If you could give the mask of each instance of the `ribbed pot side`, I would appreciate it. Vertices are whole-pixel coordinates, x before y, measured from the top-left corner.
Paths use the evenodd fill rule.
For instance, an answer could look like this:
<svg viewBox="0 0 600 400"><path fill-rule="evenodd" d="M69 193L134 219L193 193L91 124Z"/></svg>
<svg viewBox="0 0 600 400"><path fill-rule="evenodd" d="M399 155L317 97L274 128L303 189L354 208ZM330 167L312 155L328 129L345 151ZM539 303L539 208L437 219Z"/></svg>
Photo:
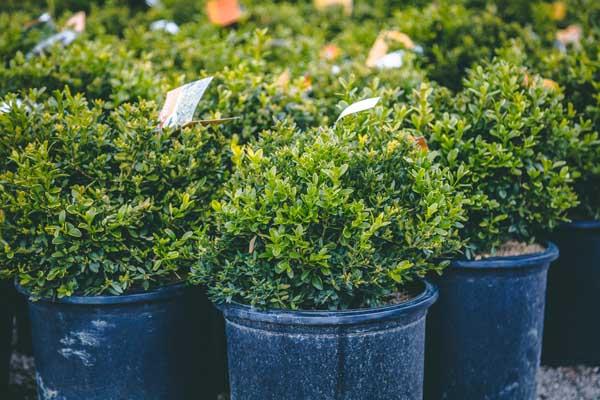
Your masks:
<svg viewBox="0 0 600 400"><path fill-rule="evenodd" d="M536 374L539 366L544 322L544 309L547 271L551 261L558 257L558 248L550 243L543 253L510 257L491 258L479 261L455 261L436 282L439 286L440 300L432 309L428 321L426 377L426 399L464 400L469 399L504 400L536 400Z"/></svg>
<svg viewBox="0 0 600 400"><path fill-rule="evenodd" d="M234 304L221 306L225 316L228 348L231 400L295 400L299 399L340 400L383 400L396 399L421 400L423 379L425 319L428 307L437 299L437 289L429 283L424 283L422 292L416 297L401 304L374 309L333 312L258 311L249 307Z"/></svg>
<svg viewBox="0 0 600 400"><path fill-rule="evenodd" d="M41 300L29 303L39 400L151 400L208 399L217 397L210 375L209 343L207 326L209 303L201 289L175 285L145 293L121 296L71 297L55 301Z"/></svg>

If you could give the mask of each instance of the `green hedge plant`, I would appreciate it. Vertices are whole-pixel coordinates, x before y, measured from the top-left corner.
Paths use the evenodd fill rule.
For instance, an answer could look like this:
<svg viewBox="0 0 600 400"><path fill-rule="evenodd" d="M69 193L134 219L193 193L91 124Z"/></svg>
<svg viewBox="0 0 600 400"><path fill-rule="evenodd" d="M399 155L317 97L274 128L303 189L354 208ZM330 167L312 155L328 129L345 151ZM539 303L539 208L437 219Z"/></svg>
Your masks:
<svg viewBox="0 0 600 400"><path fill-rule="evenodd" d="M340 121L336 128L316 128L303 132L288 124L279 124L277 131L264 132L259 143L233 149L234 173L226 188L224 197L213 203L217 234L213 250L206 252L194 269L193 280L206 284L213 300L219 302L238 302L262 308L312 309L342 309L377 306L388 303L394 294L405 289L416 279L432 271L440 271L447 263L438 259L461 247L457 232L463 218L463 199L456 189L465 171L452 174L436 162L436 154L425 151L392 121L389 112L379 108L372 118L353 117Z"/></svg>
<svg viewBox="0 0 600 400"><path fill-rule="evenodd" d="M573 122L574 110L563 107L563 98L556 90L544 87L541 78L530 74L527 70L504 61L497 61L472 69L463 83L464 89L457 93L424 84L414 92L406 123L407 129L425 133L431 147L441 153L440 161L453 170L466 169L470 171L464 191L470 202L468 220L460 235L468 241L467 256L492 252L510 239L528 243L540 239L560 223L567 220L567 211L578 204L573 182L581 174L576 165L567 163L572 154L586 150L589 140L583 127Z"/></svg>
<svg viewBox="0 0 600 400"><path fill-rule="evenodd" d="M108 114L102 101L88 102L82 95L71 95L67 89L43 101L35 91L25 98L18 107L14 95L4 99L11 106L7 113L0 114L0 158L3 164L0 177L1 231L0 260L4 275L15 276L18 283L35 297L112 294L116 295L150 289L185 280L191 263L195 260L204 229L210 215L210 203L228 175L229 141L214 127L157 130L158 111L152 102L141 101L138 105L124 104Z"/></svg>
<svg viewBox="0 0 600 400"><path fill-rule="evenodd" d="M178 86L179 82L176 77L170 78L157 72L148 59L137 58L114 38L91 41L80 38L66 48L56 46L48 54L28 59L20 52L5 66L0 66L0 96L12 92L17 92L32 88L47 88L47 93L67 87L73 92L82 92L90 99L103 99L107 108L112 108L122 103L145 99L156 100L166 92L168 88Z"/></svg>

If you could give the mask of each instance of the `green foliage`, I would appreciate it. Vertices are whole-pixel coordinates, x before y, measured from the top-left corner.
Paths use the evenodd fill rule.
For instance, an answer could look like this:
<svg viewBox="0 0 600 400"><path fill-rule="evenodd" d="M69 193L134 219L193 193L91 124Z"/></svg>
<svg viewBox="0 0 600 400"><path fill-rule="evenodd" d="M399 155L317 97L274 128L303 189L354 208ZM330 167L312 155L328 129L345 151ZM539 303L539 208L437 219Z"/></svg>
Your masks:
<svg viewBox="0 0 600 400"><path fill-rule="evenodd" d="M234 149L233 157L236 167L223 199L214 202L217 236L214 254L209 252L193 270L194 280L207 284L210 296L216 301L235 301L263 308L320 309L341 309L384 305L393 294L409 283L431 271L439 271L447 264L437 259L457 250L461 244L456 235L463 219L463 197L455 192L464 171L453 174L436 163L436 154L420 149L407 134L400 131L388 112L379 109L376 118L353 118L340 122L338 128L320 128L302 132L283 123L276 132L266 133L258 144Z"/></svg>
<svg viewBox="0 0 600 400"><path fill-rule="evenodd" d="M28 59L22 53L18 53L6 66L0 65L0 95L32 88L46 88L50 91L63 89L66 85L74 92L83 93L90 99L99 99L106 100L105 107L111 108L124 102L146 99L156 99L161 96L171 87L180 82L170 81L155 72L150 62L142 58L136 58L123 46L114 40L104 41L87 41L78 39L67 48L55 47L48 54Z"/></svg>
<svg viewBox="0 0 600 400"><path fill-rule="evenodd" d="M517 34L514 26L503 21L492 8L480 10L469 8L455 2L442 1L433 3L423 8L411 8L395 13L393 20L401 31L405 32L416 42L422 45L424 50L423 68L427 70L429 78L453 89L459 88L466 69L477 63L491 59L497 46Z"/></svg>
<svg viewBox="0 0 600 400"><path fill-rule="evenodd" d="M558 223L566 220L568 210L578 204L572 181L580 174L576 167L565 163L571 155L585 149L587 140L584 129L571 121L574 111L563 108L561 96L553 90L543 87L540 79L531 76L526 80L526 70L503 61L472 69L464 82L464 90L455 95L442 88L434 89L425 84L415 92L411 110L411 126L418 132L426 132L430 145L441 153L441 161L453 170L465 168L470 172L466 195L470 201L468 221L460 234L469 241L468 255L491 251L508 240L532 241L556 227Z"/></svg>
<svg viewBox="0 0 600 400"><path fill-rule="evenodd" d="M41 102L39 93L32 92L18 107L14 96L3 99L13 106L8 113L0 114L0 158L3 164L0 176L0 212L4 219L0 233L0 262L8 274L16 276L19 283L37 297L61 297L71 295L121 294L161 286L186 279L190 265L195 259L210 215L209 205L227 177L229 144L217 128L199 127L176 130L157 130L157 111L153 103L142 101L138 105L124 104L107 115L101 100L90 104L80 95L72 95L66 91L55 93L53 97Z"/></svg>
<svg viewBox="0 0 600 400"><path fill-rule="evenodd" d="M565 107L569 110L569 117L573 122L581 125L586 134L581 136L581 145L567 159L569 165L576 169L581 176L577 181L575 188L580 200L580 205L572 211L570 216L575 219L600 219L600 213L600 144L600 50L598 46L600 35L600 30L591 29L585 33L580 46L569 46L566 52L546 48L542 39L528 32L522 39L512 42L498 52L503 57L525 65L545 78L555 80L564 96Z"/></svg>

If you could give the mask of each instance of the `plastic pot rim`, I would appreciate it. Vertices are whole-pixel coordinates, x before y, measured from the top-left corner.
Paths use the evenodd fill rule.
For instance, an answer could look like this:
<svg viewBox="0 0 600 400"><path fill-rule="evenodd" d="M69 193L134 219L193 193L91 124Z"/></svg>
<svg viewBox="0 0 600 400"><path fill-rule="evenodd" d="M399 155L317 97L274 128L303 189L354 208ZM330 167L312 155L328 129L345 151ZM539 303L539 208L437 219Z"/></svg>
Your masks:
<svg viewBox="0 0 600 400"><path fill-rule="evenodd" d="M449 268L454 269L516 269L529 267L533 267L546 264L556 260L559 256L559 249L553 242L546 242L547 247L545 251L537 253L510 256L492 257L479 260L453 260Z"/></svg>
<svg viewBox="0 0 600 400"><path fill-rule="evenodd" d="M593 230L600 230L600 220L573 220L573 221L566 223L560 225L559 229L570 229Z"/></svg>
<svg viewBox="0 0 600 400"><path fill-rule="evenodd" d="M79 296L72 296L60 298L42 298L35 301L39 302L61 304L88 305L114 305L153 302L175 297L183 293L188 288L187 284L182 282L159 287L149 291L122 295ZM21 286L15 281L15 287L19 293L29 298L31 293Z"/></svg>
<svg viewBox="0 0 600 400"><path fill-rule="evenodd" d="M218 309L222 311L226 318L236 318L280 325L328 326L335 325L352 325L396 319L428 308L438 299L438 290L436 286L426 280L422 280L423 288L420 294L415 297L400 303L381 307L334 311L322 310L298 310L270 309L262 310L235 302L214 304Z"/></svg>

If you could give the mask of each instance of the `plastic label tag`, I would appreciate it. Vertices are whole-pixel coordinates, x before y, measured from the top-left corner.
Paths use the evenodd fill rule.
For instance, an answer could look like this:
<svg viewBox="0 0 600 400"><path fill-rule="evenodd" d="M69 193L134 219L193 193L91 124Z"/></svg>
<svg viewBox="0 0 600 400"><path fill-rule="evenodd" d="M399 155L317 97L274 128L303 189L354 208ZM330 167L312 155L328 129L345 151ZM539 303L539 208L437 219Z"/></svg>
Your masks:
<svg viewBox="0 0 600 400"><path fill-rule="evenodd" d="M78 12L68 19L65 25L65 28L70 28L74 31L79 34L84 32L86 24L86 16L85 12L81 11L82 12Z"/></svg>
<svg viewBox="0 0 600 400"><path fill-rule="evenodd" d="M78 12L68 19L63 30L44 39L37 44L26 56L27 60L36 55L41 55L46 50L56 44L60 44L63 46L69 46L80 34L84 32L86 23L86 15L84 11Z"/></svg>
<svg viewBox="0 0 600 400"><path fill-rule="evenodd" d="M207 2L206 11L209 19L211 23L221 26L227 26L238 22L242 16L242 10L238 1L239 0L211 0Z"/></svg>
<svg viewBox="0 0 600 400"><path fill-rule="evenodd" d="M397 42L407 49L415 52L421 54L423 53L423 48L419 45L415 44L409 36L399 31L382 31L378 36L371 49L368 55L366 65L371 68L374 67L378 67L377 62L388 55L389 46L388 42ZM385 68L393 68L395 67L385 65L389 65L400 64L397 66L402 66L402 55L397 54L390 59L384 62L384 67Z"/></svg>
<svg viewBox="0 0 600 400"><path fill-rule="evenodd" d="M399 50L394 52L386 54L375 62L375 67L381 69L385 69L400 68L403 64L404 52L403 50Z"/></svg>
<svg viewBox="0 0 600 400"><path fill-rule="evenodd" d="M578 46L581 40L583 33L581 26L577 25L571 25L566 28L562 30L556 31L556 40L555 45L563 52L567 50L567 45L572 44Z"/></svg>
<svg viewBox="0 0 600 400"><path fill-rule="evenodd" d="M212 76L179 87L168 92L165 103L159 115L160 127L175 127L182 126L192 121L194 113L198 104L212 80Z"/></svg>
<svg viewBox="0 0 600 400"><path fill-rule="evenodd" d="M374 108L378 103L381 97L374 97L376 98L371 98L359 101L354 103L350 105L345 109L341 113L336 121L336 123L343 118L349 115L354 114Z"/></svg>
<svg viewBox="0 0 600 400"><path fill-rule="evenodd" d="M314 0L314 6L319 10L324 10L327 8L334 6L342 6L346 15L351 15L353 10L353 0Z"/></svg>
<svg viewBox="0 0 600 400"><path fill-rule="evenodd" d="M175 22L167 20L161 19L163 20L158 20L151 23L150 28L153 31L164 31L170 34L177 34L179 31L179 27Z"/></svg>
<svg viewBox="0 0 600 400"><path fill-rule="evenodd" d="M50 14L46 12L37 18L26 23L25 22L24 28L26 31L39 26L42 25L48 25L52 27L52 29L55 29L54 24L52 18Z"/></svg>

